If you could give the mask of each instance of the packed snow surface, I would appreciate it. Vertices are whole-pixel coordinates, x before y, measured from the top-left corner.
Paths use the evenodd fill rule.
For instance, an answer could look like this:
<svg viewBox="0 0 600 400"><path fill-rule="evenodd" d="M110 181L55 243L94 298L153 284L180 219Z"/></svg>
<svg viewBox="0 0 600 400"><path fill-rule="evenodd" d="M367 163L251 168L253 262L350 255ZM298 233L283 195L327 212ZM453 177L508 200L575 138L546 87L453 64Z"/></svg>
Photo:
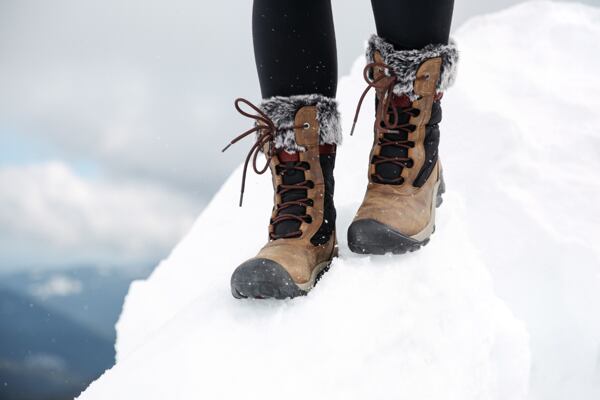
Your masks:
<svg viewBox="0 0 600 400"><path fill-rule="evenodd" d="M373 116L366 105L354 136L345 138L336 166L336 197L341 254L308 297L284 301L236 301L229 293L229 276L237 265L254 254L264 242L271 205L270 178L249 176L244 208L237 207L241 168L230 177L187 235L148 280L133 283L118 325L118 363L85 391L80 399L462 399L600 399L600 246L600 116L600 9L576 4L532 2L498 13L473 19L455 33L462 56L457 84L445 95L441 153L448 190L438 214L437 229L429 245L417 253L400 256L358 256L348 251L344 233L363 196ZM338 96L347 131L361 90L363 59L357 61L350 75L340 81Z"/></svg>

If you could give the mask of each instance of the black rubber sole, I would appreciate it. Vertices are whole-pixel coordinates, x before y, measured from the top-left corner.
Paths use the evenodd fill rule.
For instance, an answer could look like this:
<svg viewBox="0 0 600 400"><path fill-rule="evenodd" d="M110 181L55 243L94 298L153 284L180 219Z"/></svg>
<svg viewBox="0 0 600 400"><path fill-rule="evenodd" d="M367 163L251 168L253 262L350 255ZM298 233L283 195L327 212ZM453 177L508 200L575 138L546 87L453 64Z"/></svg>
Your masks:
<svg viewBox="0 0 600 400"><path fill-rule="evenodd" d="M387 253L402 254L418 250L429 242L429 238L422 241L417 241L398 232L386 225L371 219L357 220L351 224L348 230L348 246L352 252L360 254L369 254L382 255Z"/></svg>
<svg viewBox="0 0 600 400"><path fill-rule="evenodd" d="M287 271L280 264L268 259L251 259L239 266L234 272L231 278L231 291L234 298L241 299L251 298L254 299L282 299L293 298L306 295L308 291L302 289L296 285ZM330 269L330 263L326 267L321 270L315 279L315 284L319 281L324 273Z"/></svg>
<svg viewBox="0 0 600 400"><path fill-rule="evenodd" d="M350 226L347 233L348 245L351 251L358 254L367 254L382 255L387 253L398 254L402 254L418 250L429 242L429 237L421 241L416 240L410 237L404 235L385 224L372 219L354 221ZM438 189L436 200L436 208L440 206L443 202L442 195L445 191L445 185L442 178ZM435 232L435 225L432 232Z"/></svg>

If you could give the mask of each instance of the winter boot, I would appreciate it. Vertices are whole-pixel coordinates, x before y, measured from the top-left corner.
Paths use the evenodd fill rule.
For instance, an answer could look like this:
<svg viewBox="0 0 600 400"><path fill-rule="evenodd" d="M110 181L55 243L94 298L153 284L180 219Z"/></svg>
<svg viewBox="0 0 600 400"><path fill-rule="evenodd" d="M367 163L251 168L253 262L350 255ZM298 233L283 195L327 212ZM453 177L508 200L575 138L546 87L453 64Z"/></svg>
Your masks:
<svg viewBox="0 0 600 400"><path fill-rule="evenodd" d="M368 85L360 99L355 116L355 124L366 93L373 87L376 91L376 113L373 144L369 160L368 185L364 199L348 231L348 243L351 250L356 253L367 254L402 253L416 250L427 243L435 228L435 209L441 204L444 187L441 165L438 157L439 127L442 115L440 103L443 91L453 83L458 56L454 42L447 45L429 45L420 50L396 50L382 38L374 35L369 41L367 52L367 64L364 75Z"/></svg>
<svg viewBox="0 0 600 400"><path fill-rule="evenodd" d="M253 158L253 168L259 174L270 168L274 191L274 204L270 221L268 242L254 257L241 264L234 272L231 278L231 291L235 298L291 298L305 294L309 291L337 254L335 227L336 212L333 201L334 181L333 174L336 147L341 141L341 132L336 100L318 95L303 95L287 97L275 97L264 100L259 109L243 99L236 100L236 107L240 113L256 120L255 127L234 139L232 143L253 132L257 133L257 139L246 160L244 179L249 160ZM262 150L267 159L267 163L262 170L256 166L257 157ZM244 103L255 111L255 115L242 110L239 103Z"/></svg>

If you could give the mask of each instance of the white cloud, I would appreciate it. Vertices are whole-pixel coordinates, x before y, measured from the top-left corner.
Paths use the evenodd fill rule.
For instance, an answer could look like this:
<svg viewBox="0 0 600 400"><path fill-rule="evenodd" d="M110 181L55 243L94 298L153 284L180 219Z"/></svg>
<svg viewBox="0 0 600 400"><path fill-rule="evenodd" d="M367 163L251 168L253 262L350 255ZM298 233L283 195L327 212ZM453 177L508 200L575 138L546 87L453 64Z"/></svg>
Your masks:
<svg viewBox="0 0 600 400"><path fill-rule="evenodd" d="M241 162L250 144L242 143L224 154L219 151L231 139L248 128L252 122L235 111L232 101L239 96L260 102L260 94L253 57L251 27L251 2L205 2L194 0L129 0L125 3L117 0L108 0L101 3L60 0L49 2L30 0L0 4L0 131L6 127L33 140L50 141L58 151L52 156L72 162L82 158L92 160L113 174L134 179L151 179L163 185L209 196L219 187L233 168ZM364 18L370 7L369 1L351 4L337 0L333 2L336 15L341 75L346 73L372 30L373 17Z"/></svg>
<svg viewBox="0 0 600 400"><path fill-rule="evenodd" d="M243 145L223 155L220 150L230 139L247 128L249 121L237 115L233 107L233 98L240 96L258 99L259 95L251 44L250 26L251 4L244 1L232 8L230 3L216 2L207 7L205 3L191 0L176 0L167 4L162 0L109 1L100 3L59 0L52 4L41 1L7 2L0 6L0 134L6 129L34 140L44 139L54 145L56 152L52 156L71 163L83 158L92 160L113 174L130 179L150 179L163 185L209 197L220 185L226 176L242 159Z"/></svg>
<svg viewBox="0 0 600 400"><path fill-rule="evenodd" d="M44 267L77 264L129 265L155 262L157 258L165 256L171 247L188 228L202 204L195 204L186 197L155 185L126 181L122 182L104 179L85 179L77 175L66 164L59 162L49 162L45 164L0 168L0 265L4 268L14 268L24 266L35 266Z"/></svg>
<svg viewBox="0 0 600 400"><path fill-rule="evenodd" d="M38 283L31 286L30 291L32 295L44 299L52 297L62 297L81 293L83 287L81 282L77 280L64 275L56 275L42 283Z"/></svg>

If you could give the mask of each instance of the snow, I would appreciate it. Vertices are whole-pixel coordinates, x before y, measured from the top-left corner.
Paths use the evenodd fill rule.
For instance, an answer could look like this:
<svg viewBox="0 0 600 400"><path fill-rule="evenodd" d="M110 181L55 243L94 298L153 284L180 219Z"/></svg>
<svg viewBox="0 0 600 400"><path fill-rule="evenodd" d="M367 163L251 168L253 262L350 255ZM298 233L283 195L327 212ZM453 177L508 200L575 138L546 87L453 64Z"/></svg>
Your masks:
<svg viewBox="0 0 600 400"><path fill-rule="evenodd" d="M243 209L237 207L241 169L236 170L197 220L190 232L147 280L132 283L118 327L117 364L82 393L81 399L271 399L275 398L360 399L596 399L600 397L600 318L596 317L600 296L600 205L600 130L600 80L593 74L600 69L600 9L577 4L532 2L469 21L456 32L462 58L457 83L445 96L441 151L448 191L437 218L437 229L429 245L419 252L403 256L359 256L348 252L344 232L361 200L366 182L367 155L371 139L372 114L363 112L356 131L339 150L336 177L340 257L309 296L287 301L237 301L229 293L229 275L240 262L254 255L264 241L271 204L270 178L249 176ZM364 87L361 76L363 61L358 59L350 75L341 79L338 93L346 129L350 126L356 100Z"/></svg>

